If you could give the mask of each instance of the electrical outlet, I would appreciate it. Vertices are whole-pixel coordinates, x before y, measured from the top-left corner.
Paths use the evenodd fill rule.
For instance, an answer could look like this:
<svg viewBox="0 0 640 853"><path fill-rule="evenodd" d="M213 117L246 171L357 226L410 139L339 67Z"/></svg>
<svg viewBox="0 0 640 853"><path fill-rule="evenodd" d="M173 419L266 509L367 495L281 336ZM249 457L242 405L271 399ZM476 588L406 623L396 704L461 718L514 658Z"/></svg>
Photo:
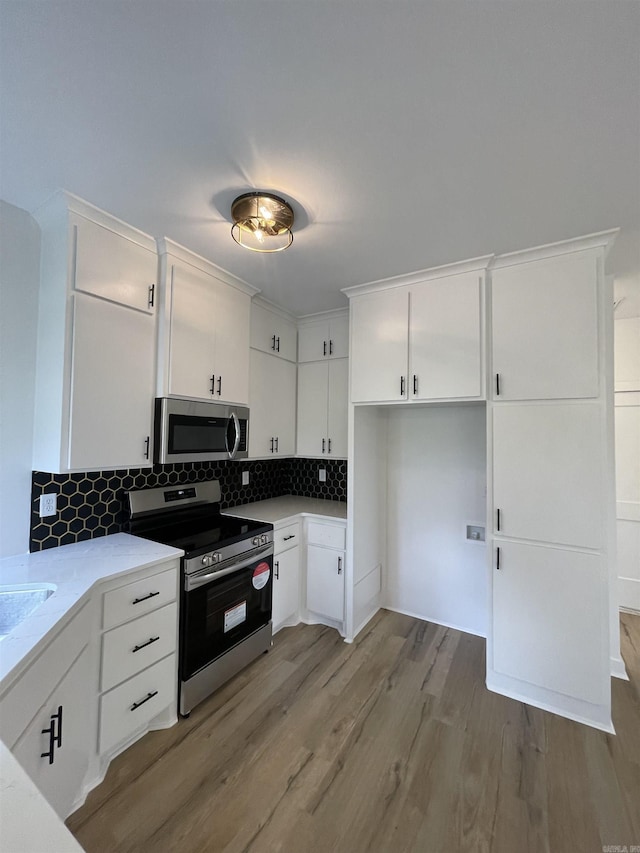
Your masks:
<svg viewBox="0 0 640 853"><path fill-rule="evenodd" d="M41 495L39 499L39 516L42 518L56 515L57 511L57 493L47 493Z"/></svg>
<svg viewBox="0 0 640 853"><path fill-rule="evenodd" d="M467 540L481 542L485 542L485 529L483 526L475 525L467 525L466 532L466 536Z"/></svg>
<svg viewBox="0 0 640 853"><path fill-rule="evenodd" d="M242 485L246 487L249 483L250 477L249 471L243 471L242 474Z"/></svg>
<svg viewBox="0 0 640 853"><path fill-rule="evenodd" d="M322 468L318 469L318 474L319 482L326 482L326 469Z"/></svg>

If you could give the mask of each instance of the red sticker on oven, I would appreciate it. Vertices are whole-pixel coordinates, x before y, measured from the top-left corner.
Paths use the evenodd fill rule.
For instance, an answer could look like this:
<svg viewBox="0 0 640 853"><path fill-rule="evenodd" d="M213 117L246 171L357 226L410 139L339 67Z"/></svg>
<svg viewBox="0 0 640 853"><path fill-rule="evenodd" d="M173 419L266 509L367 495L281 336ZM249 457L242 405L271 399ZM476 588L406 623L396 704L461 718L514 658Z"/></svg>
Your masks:
<svg viewBox="0 0 640 853"><path fill-rule="evenodd" d="M255 589L261 589L265 587L269 580L270 576L270 567L268 563L263 561L257 565L253 573L252 582Z"/></svg>

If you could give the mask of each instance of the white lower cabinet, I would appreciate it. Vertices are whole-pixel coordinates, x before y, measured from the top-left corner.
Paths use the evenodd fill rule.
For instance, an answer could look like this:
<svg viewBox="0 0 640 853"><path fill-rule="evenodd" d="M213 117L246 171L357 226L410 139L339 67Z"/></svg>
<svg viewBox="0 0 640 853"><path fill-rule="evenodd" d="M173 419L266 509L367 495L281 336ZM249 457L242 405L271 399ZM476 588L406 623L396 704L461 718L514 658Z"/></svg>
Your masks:
<svg viewBox="0 0 640 853"><path fill-rule="evenodd" d="M67 818L76 803L88 770L94 738L95 715L90 710L93 691L91 675L92 661L89 647L85 647L52 693L38 711L11 751L60 817Z"/></svg>
<svg viewBox="0 0 640 853"><path fill-rule="evenodd" d="M278 554L274 554L274 573L272 618L274 633L286 624L294 624L298 621L299 597L300 548L297 546Z"/></svg>
<svg viewBox="0 0 640 853"><path fill-rule="evenodd" d="M343 623L344 617L344 592L345 540L346 530L344 524L326 523L311 520L307 525L306 605L309 612Z"/></svg>

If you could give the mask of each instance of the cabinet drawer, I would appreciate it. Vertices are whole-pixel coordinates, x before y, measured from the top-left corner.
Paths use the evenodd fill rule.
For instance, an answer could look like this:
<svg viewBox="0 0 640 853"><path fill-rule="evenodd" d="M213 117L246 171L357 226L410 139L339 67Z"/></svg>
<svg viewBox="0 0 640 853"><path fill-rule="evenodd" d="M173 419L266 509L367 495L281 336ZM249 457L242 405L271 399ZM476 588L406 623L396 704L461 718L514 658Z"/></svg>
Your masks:
<svg viewBox="0 0 640 853"><path fill-rule="evenodd" d="M297 522L273 531L274 532L274 553L278 554L290 548L300 544L300 524Z"/></svg>
<svg viewBox="0 0 640 853"><path fill-rule="evenodd" d="M87 603L47 646L40 655L5 693L0 701L0 737L10 749L31 721L29 711L35 711L42 705L62 679L69 667L70 663L78 657L91 638L93 618L91 603Z"/></svg>
<svg viewBox="0 0 640 853"><path fill-rule="evenodd" d="M307 530L307 539L309 544L314 544L343 550L345 547L346 531L344 526L324 524L323 523L309 522Z"/></svg>
<svg viewBox="0 0 640 853"><path fill-rule="evenodd" d="M99 748L100 753L105 753L122 741L132 736L137 730L146 726L150 720L177 700L177 684L176 657L173 653L101 697L100 706L100 725Z"/></svg>
<svg viewBox="0 0 640 853"><path fill-rule="evenodd" d="M177 603L173 602L160 609L103 634L102 646L101 690L106 691L174 651L176 647L177 625Z"/></svg>
<svg viewBox="0 0 640 853"><path fill-rule="evenodd" d="M173 568L167 571L136 581L105 593L103 597L103 629L107 630L156 609L177 598L177 568Z"/></svg>

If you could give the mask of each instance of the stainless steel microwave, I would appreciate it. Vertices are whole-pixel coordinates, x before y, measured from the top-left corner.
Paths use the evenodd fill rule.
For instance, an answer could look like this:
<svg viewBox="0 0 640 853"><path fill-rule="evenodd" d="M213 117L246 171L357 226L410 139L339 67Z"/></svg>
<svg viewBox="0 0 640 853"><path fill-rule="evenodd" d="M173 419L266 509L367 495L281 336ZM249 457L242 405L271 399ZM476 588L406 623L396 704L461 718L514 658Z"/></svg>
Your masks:
<svg viewBox="0 0 640 853"><path fill-rule="evenodd" d="M154 438L154 461L158 463L196 462L247 458L248 454L249 408L204 401L166 398L155 398Z"/></svg>

